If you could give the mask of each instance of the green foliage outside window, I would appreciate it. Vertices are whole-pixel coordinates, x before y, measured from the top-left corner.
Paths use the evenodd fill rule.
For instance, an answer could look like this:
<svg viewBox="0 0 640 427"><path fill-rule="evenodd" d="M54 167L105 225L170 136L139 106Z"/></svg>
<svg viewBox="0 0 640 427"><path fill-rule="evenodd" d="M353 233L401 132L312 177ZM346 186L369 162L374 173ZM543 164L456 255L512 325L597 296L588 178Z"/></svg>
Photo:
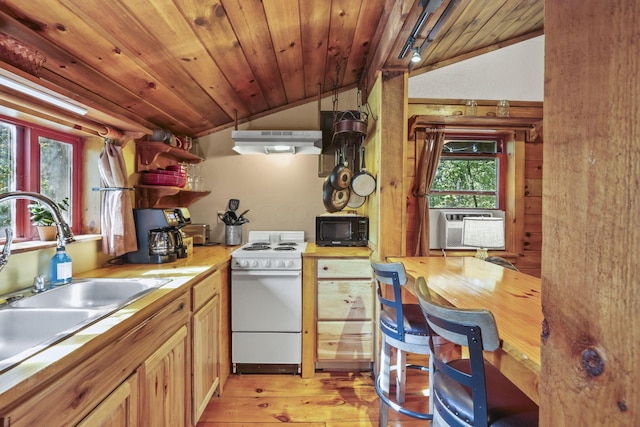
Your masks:
<svg viewBox="0 0 640 427"><path fill-rule="evenodd" d="M497 147L495 141L488 142L468 141L456 141L446 144L440 159L429 197L429 204L431 208L470 208L495 209L499 207L498 195L499 167L499 160L491 153L496 153Z"/></svg>

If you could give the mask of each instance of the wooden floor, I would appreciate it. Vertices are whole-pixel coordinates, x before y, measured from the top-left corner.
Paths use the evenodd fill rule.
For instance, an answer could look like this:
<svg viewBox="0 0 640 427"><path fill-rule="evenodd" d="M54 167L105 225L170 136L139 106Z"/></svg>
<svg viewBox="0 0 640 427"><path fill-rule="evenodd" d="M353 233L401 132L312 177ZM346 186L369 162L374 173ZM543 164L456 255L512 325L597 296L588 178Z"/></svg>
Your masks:
<svg viewBox="0 0 640 427"><path fill-rule="evenodd" d="M311 379L303 379L298 375L269 375L265 374L251 375L232 375L226 384L222 396L213 398L206 409L197 427L275 426L284 423L293 424L297 427L339 427L378 426L379 400L375 391L370 373L366 372L355 373L345 372L320 372ZM423 386L428 384L427 374L417 373L409 377L409 384L413 384L407 391L407 401L413 405L412 409L420 409L426 412L429 398L424 396ZM390 409L388 425L397 427L430 426L430 422L417 420L402 416Z"/></svg>

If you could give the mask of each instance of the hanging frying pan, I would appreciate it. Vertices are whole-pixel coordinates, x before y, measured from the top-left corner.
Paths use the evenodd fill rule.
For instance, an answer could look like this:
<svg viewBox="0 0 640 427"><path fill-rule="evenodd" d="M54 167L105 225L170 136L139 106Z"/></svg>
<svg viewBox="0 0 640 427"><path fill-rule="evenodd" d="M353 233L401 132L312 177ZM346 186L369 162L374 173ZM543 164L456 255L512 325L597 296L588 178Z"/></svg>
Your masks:
<svg viewBox="0 0 640 427"><path fill-rule="evenodd" d="M337 190L348 189L352 176L352 171L347 167L347 163L343 156L342 147L338 149L338 159L336 165L329 176L331 186Z"/></svg>
<svg viewBox="0 0 640 427"><path fill-rule="evenodd" d="M364 146L361 145L360 153L361 161L362 166L360 170L353 178L351 182L351 187L354 192L359 195L364 197L368 196L374 192L376 188L376 183L375 179L371 174L366 171L365 160L365 155Z"/></svg>
<svg viewBox="0 0 640 427"><path fill-rule="evenodd" d="M331 213L340 211L346 206L349 200L350 195L350 191L348 188L339 190L332 187L330 180L330 177L327 177L324 182L323 187L323 202L326 210Z"/></svg>
<svg viewBox="0 0 640 427"><path fill-rule="evenodd" d="M366 197L358 195L355 191L350 191L349 199L347 203L347 207L354 209L358 208L362 206L366 200Z"/></svg>

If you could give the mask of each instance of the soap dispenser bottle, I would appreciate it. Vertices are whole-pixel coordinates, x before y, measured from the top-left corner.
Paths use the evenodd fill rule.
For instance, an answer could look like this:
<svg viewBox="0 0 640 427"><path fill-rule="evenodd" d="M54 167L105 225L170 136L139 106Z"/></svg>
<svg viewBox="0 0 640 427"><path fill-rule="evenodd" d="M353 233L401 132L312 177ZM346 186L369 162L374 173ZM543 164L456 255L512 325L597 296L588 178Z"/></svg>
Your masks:
<svg viewBox="0 0 640 427"><path fill-rule="evenodd" d="M66 252L64 246L59 245L57 248L56 253L52 258L50 264L50 283L51 287L63 285L71 282L72 278L72 260Z"/></svg>

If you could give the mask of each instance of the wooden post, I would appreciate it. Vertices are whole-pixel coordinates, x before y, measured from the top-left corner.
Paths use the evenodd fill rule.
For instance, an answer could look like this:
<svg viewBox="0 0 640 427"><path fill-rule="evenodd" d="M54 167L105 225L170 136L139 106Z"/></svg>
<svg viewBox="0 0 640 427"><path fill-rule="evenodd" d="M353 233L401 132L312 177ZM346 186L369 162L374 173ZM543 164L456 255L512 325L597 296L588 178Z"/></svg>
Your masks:
<svg viewBox="0 0 640 427"><path fill-rule="evenodd" d="M635 0L608 2L593 0L545 1L545 58L543 222L542 275L542 303L546 323L542 330L542 365L540 391L541 426L625 426L640 425L640 357L640 329L635 325L640 311L638 275L640 268L640 148L640 110L639 57L638 52L640 3Z"/></svg>

